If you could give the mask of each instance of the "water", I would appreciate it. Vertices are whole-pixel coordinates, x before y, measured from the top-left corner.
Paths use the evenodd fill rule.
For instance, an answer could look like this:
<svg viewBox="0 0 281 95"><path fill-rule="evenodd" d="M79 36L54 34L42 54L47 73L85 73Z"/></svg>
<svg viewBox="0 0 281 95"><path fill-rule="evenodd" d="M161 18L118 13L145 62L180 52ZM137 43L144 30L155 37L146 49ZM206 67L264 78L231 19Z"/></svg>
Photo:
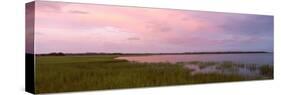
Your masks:
<svg viewBox="0 0 281 95"><path fill-rule="evenodd" d="M273 64L273 54L271 53L256 53L254 54L202 54L184 55L153 55L135 56L129 56L119 57L116 59L124 59L130 61L143 62L147 62L151 63L156 62L168 62L172 63L181 62L190 62L194 61L207 62L216 62L231 61L236 63L249 64Z"/></svg>
<svg viewBox="0 0 281 95"><path fill-rule="evenodd" d="M191 74L204 73L215 73L234 74L238 74L246 76L258 77L262 76L258 68L263 65L272 65L273 67L273 54L271 53L254 53L252 54L203 54L183 55L154 55L134 56L126 56L115 58L118 59L124 59L130 61L134 61L142 63L155 63L168 62L172 64L174 64L178 62L183 62L187 63L184 66L184 67L192 70ZM220 64L211 65L204 68L200 68L201 64L189 64L188 62L195 62L193 61L203 62L215 62ZM230 61L236 64L242 64L240 65L234 65L229 68L230 67L226 68L222 66L224 65L226 61ZM231 63L226 63L229 64L233 64ZM204 64L208 64L207 63L203 63Z"/></svg>

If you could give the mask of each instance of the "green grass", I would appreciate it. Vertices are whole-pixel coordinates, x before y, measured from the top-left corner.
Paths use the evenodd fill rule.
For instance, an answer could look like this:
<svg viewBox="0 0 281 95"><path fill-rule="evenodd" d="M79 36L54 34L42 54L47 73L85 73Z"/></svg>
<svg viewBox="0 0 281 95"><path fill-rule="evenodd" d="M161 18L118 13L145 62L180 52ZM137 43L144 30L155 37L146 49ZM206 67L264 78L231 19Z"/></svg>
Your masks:
<svg viewBox="0 0 281 95"><path fill-rule="evenodd" d="M275 73L273 73L274 69L273 71L273 66L269 65L262 65L264 66L260 66L259 69L261 74L269 78L273 78L273 74Z"/></svg>
<svg viewBox="0 0 281 95"><path fill-rule="evenodd" d="M218 63L212 62L201 62L197 61L193 61L191 62L187 62L189 63L183 62L178 62L181 64L189 64L198 65L200 69L203 69L207 67L216 65Z"/></svg>
<svg viewBox="0 0 281 95"><path fill-rule="evenodd" d="M95 55L91 56L36 56L36 72L35 93L43 93L64 92L75 91L96 90L126 88L144 87L155 86L174 85L203 83L218 82L235 81L248 80L242 76L236 75L227 75L214 73L206 74L199 74L191 75L191 70L183 67L184 64L154 63L153 64L145 63L141 64L136 62L129 62L125 60L118 60L114 59L117 55ZM268 72L268 68L265 68L264 72Z"/></svg>

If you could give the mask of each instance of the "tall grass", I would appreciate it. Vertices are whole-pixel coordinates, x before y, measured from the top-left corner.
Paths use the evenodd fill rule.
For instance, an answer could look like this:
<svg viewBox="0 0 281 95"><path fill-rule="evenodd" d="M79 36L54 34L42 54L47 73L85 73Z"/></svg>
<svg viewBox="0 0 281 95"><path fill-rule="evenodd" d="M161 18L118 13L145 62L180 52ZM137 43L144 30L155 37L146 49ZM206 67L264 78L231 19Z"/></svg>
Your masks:
<svg viewBox="0 0 281 95"><path fill-rule="evenodd" d="M35 82L36 93L46 93L57 92L74 91L97 90L107 89L126 88L157 86L171 85L188 84L202 83L217 82L236 81L247 80L243 77L238 75L228 75L212 73L208 74L201 74L191 75L191 70L183 67L183 64L178 64L160 63L152 64L146 63L140 64L136 62L129 62L125 60L119 60L113 59L118 56L112 55L96 55L94 56L37 56L36 59L36 84Z"/></svg>
<svg viewBox="0 0 281 95"><path fill-rule="evenodd" d="M273 66L269 65L262 65L264 66L260 66L259 69L261 74L269 78L273 78L273 77L274 71L273 73L274 69L273 71Z"/></svg>

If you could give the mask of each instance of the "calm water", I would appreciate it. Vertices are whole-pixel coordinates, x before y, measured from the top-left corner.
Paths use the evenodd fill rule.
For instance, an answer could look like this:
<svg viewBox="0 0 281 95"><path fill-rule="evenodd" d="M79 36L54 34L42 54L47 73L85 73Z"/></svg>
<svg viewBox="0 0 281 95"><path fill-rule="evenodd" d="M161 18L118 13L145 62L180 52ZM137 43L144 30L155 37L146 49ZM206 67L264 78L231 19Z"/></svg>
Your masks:
<svg viewBox="0 0 281 95"><path fill-rule="evenodd" d="M137 56L129 56L119 57L116 59L124 59L129 61L146 62L168 62L172 63L181 62L188 62L195 61L208 62L212 61L213 62L217 62L230 61L238 63L249 64L273 64L273 54L271 53L261 53L257 54L203 54L185 55L155 55Z"/></svg>
<svg viewBox="0 0 281 95"><path fill-rule="evenodd" d="M268 54L262 53L264 54L261 53L257 54L204 54L184 55L156 55L136 56L129 56L119 57L116 59L124 59L129 61L144 62L154 63L161 62L177 63L178 62L190 62L194 61L207 62L215 62L222 63L225 61L231 61L235 63L240 63L244 65L242 66L234 66L230 68L225 68L221 66L224 64L217 64L209 66L204 68L200 68L200 65L196 64L185 64L184 67L192 70L191 74L204 73L211 73L216 72L214 73L234 74L238 74L246 76L259 77L261 76L264 77L257 68L260 66L265 65L272 65L273 67L273 54L271 53L266 53ZM255 65L252 64L257 64Z"/></svg>

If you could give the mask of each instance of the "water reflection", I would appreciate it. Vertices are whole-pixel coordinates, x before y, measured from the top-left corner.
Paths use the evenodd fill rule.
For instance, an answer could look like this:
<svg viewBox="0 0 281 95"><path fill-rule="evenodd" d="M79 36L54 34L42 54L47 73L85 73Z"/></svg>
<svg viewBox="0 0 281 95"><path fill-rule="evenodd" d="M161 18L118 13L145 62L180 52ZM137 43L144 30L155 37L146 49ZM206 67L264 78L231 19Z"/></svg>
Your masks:
<svg viewBox="0 0 281 95"><path fill-rule="evenodd" d="M272 64L273 62L273 54L271 53L267 53L263 54L203 54L185 55L155 55L137 56L129 56L119 57L116 59L123 59L131 61L144 62L153 62L151 63L158 62L167 62L171 63L182 62L190 62L194 61L207 62L215 62L230 61L238 63L249 64Z"/></svg>
<svg viewBox="0 0 281 95"><path fill-rule="evenodd" d="M271 75L271 70L273 75L273 54L267 53L269 54L210 54L190 55L157 55L137 56L129 56L119 57L115 59L124 59L129 61L133 61L141 63L163 63L180 64L184 64L183 66L188 69L192 71L191 73L192 75L200 73L215 73L232 74L236 74L245 76L250 77L268 77L268 75L261 74L265 72L270 75ZM261 68L263 66L268 66L272 68L266 68L262 73L260 67Z"/></svg>

